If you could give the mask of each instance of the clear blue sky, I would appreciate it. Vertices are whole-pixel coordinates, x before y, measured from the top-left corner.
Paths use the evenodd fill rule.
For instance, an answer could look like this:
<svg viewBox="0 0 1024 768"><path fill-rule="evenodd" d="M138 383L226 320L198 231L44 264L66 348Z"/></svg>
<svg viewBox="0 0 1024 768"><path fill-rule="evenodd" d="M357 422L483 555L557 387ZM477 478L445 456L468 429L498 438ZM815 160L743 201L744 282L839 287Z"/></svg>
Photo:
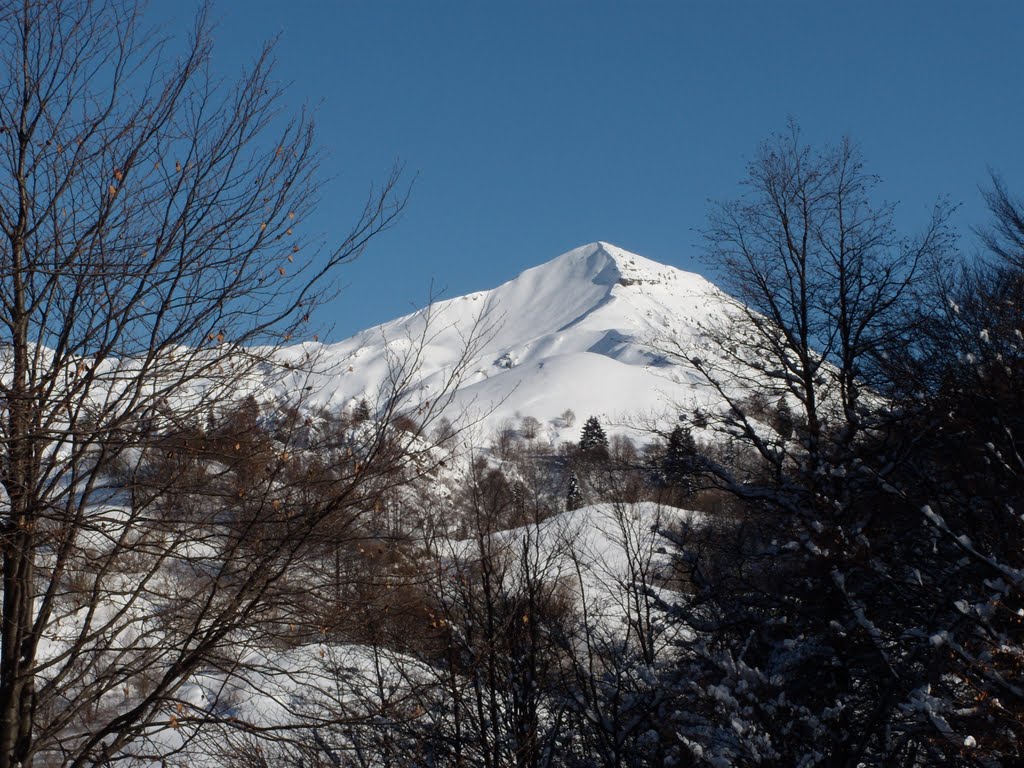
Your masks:
<svg viewBox="0 0 1024 768"><path fill-rule="evenodd" d="M700 235L709 199L735 197L745 164L759 142L794 116L810 141L831 141L848 134L860 143L869 169L883 176L885 198L900 201L899 225L909 231L922 222L939 194L963 204L956 221L962 230L985 219L977 190L991 165L1024 196L1024 2L954 2L935 0L912 2L610 2L598 1L435 2L371 0L221 0L213 7L217 23L214 69L229 76L256 53L261 41L279 35L277 72L292 107L313 106L324 151L322 203L313 227L329 238L342 236L370 182L382 179L397 159L416 177L410 208L397 228L381 237L343 277L349 288L319 316L335 340L424 303L432 281L450 296L488 288L580 244L601 239L681 268L703 272ZM179 13L158 0L151 9L157 14Z"/></svg>

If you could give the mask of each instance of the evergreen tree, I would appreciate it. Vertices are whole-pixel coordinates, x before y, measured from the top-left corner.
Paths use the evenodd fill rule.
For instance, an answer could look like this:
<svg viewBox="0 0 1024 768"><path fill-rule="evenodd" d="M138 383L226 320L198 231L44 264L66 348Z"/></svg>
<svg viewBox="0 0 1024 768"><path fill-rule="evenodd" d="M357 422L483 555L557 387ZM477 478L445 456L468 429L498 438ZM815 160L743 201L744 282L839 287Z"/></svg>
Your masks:
<svg viewBox="0 0 1024 768"><path fill-rule="evenodd" d="M366 398L361 398L354 407L352 414L352 420L354 424L361 424L369 420L372 416L372 411L369 403Z"/></svg>
<svg viewBox="0 0 1024 768"><path fill-rule="evenodd" d="M580 507L583 503L583 499L578 477L575 471L569 473L568 489L566 499L566 507L567 511L571 511Z"/></svg>
<svg viewBox="0 0 1024 768"><path fill-rule="evenodd" d="M579 444L580 451L589 452L599 451L607 453L608 441L606 434L596 416L592 416L587 419L582 429Z"/></svg>
<svg viewBox="0 0 1024 768"><path fill-rule="evenodd" d="M662 481L666 487L680 490L687 497L696 491L696 477L698 461L697 447L689 427L682 425L675 427L670 435L662 461L661 471Z"/></svg>
<svg viewBox="0 0 1024 768"><path fill-rule="evenodd" d="M788 440L792 438L795 429L794 420L794 416L791 408L784 397L781 397L776 406L773 421L773 426L775 430L783 440Z"/></svg>

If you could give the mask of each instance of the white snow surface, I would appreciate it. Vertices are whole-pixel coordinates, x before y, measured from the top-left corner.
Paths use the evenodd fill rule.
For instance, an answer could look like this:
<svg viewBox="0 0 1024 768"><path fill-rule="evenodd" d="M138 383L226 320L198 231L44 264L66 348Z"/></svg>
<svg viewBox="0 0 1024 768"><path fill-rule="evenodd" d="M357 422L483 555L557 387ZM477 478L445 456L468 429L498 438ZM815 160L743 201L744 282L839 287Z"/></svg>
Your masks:
<svg viewBox="0 0 1024 768"><path fill-rule="evenodd" d="M467 416L480 420L488 431L505 420L532 416L540 421L547 439L576 438L580 423L569 429L557 417L571 408L580 420L595 414L607 425L623 424L638 414L665 413L669 403L715 404L719 400L701 385L701 377L682 359L667 360L650 346L656 340L670 339L683 351L705 349L700 326L725 315L729 298L703 277L661 264L604 242L596 242L570 251L494 289L439 302L426 309L367 330L334 345L306 344L283 350L284 358L298 364L308 357L317 357L321 372L312 375L296 373L277 383L267 396L306 392L308 407L346 407L363 397L378 405L386 398L388 377L395 363L416 355L408 408L426 408L442 394L455 366L466 357L463 375L445 414L454 421Z"/></svg>

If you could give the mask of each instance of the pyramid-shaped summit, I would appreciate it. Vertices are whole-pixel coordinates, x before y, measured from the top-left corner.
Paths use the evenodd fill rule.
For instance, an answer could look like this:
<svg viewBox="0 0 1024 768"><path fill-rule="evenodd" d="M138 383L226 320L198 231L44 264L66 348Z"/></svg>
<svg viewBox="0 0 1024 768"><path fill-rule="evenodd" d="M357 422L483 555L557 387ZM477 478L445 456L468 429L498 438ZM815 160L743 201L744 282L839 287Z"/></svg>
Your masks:
<svg viewBox="0 0 1024 768"><path fill-rule="evenodd" d="M671 338L683 351L699 340L701 323L725 310L726 297L703 277L659 263L602 241L573 249L495 288L440 302L430 308L365 331L321 350L332 369L312 385L313 406L346 407L363 396L374 403L386 391L390 367L424 340L408 402L409 409L440 396L454 366L461 364L469 340L474 340L463 379L445 414L454 421L466 413L483 420L484 429L528 416L536 418L550 440L577 439L578 425L569 428L558 417L569 408L583 418L594 413L609 423L626 419L631 414L671 410L673 404L710 398L684 358L666 360L651 344Z"/></svg>

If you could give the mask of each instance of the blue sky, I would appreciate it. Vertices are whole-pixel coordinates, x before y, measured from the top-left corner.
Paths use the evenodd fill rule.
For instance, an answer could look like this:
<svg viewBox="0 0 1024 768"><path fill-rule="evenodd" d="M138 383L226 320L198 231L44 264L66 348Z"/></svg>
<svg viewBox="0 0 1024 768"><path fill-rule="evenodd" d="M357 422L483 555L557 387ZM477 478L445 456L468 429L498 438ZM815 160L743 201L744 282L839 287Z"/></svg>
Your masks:
<svg viewBox="0 0 1024 768"><path fill-rule="evenodd" d="M334 340L422 305L433 286L453 296L494 286L577 245L601 239L681 268L710 273L701 259L701 236L708 200L736 197L746 162L760 141L795 117L808 140L824 143L848 134L860 144L869 169L883 176L883 196L900 202L898 224L908 233L923 222L939 194L962 204L956 220L971 247L969 227L985 220L977 189L992 166L1024 196L1024 76L1024 2L618 2L562 0L499 2L352 0L221 0L215 6L214 71L231 76L270 38L277 37L277 77L286 84L289 108L313 107L324 157L321 209L308 225L329 239L342 237L369 185L401 160L415 185L405 218L343 274L347 289L318 315ZM156 2L157 15L171 6Z"/></svg>

